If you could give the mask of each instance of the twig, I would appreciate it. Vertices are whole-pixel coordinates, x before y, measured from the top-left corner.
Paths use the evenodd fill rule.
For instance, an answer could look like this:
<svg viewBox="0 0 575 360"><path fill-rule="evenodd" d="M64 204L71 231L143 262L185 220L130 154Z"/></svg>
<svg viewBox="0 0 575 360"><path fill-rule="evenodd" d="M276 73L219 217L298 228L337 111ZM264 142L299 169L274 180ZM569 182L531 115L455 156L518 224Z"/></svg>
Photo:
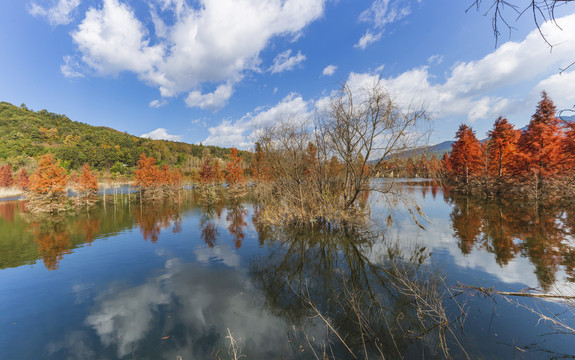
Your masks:
<svg viewBox="0 0 575 360"><path fill-rule="evenodd" d="M550 298L571 299L575 299L575 296L559 295L553 294L535 293L519 292L515 292L499 291L492 288L486 288L477 286L473 286L463 285L459 284L454 287L451 287L452 290L464 292L465 291L473 290L484 293L488 295L493 295L491 294L506 296L530 297L539 298Z"/></svg>

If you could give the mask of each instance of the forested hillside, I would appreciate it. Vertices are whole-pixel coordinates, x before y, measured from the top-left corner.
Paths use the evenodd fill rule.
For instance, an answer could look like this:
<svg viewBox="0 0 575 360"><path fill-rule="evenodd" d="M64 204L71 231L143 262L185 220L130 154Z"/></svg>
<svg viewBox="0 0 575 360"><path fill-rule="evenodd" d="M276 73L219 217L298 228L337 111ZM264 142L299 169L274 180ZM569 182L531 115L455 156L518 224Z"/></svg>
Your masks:
<svg viewBox="0 0 575 360"><path fill-rule="evenodd" d="M54 154L68 170L78 169L85 163L96 169L123 172L125 168L134 168L142 152L155 158L158 162L187 168L198 164L205 147L209 149L213 157L225 158L230 150L221 147L197 145L178 142L141 138L106 127L97 127L71 120L65 115L56 114L44 110L36 111L30 110L23 104L19 107L6 102L0 102L0 163L8 163L17 168L28 165L38 156L49 152ZM245 152L241 152L242 158L250 155Z"/></svg>

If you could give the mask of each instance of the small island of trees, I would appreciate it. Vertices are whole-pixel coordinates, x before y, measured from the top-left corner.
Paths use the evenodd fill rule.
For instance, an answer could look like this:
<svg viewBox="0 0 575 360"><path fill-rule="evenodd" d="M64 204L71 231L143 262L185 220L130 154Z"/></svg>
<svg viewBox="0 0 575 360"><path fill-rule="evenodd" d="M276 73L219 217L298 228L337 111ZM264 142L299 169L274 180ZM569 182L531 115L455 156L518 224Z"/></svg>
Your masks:
<svg viewBox="0 0 575 360"><path fill-rule="evenodd" d="M556 107L544 91L529 124L522 130L515 129L506 118L500 117L495 121L493 128L484 142L479 141L471 127L462 124L456 134L456 140L453 144L451 154L445 154L442 160L444 179L447 184L463 192L491 197L496 196L517 196L537 200L553 200L560 197L572 199L575 195L575 123L559 119L556 115Z"/></svg>

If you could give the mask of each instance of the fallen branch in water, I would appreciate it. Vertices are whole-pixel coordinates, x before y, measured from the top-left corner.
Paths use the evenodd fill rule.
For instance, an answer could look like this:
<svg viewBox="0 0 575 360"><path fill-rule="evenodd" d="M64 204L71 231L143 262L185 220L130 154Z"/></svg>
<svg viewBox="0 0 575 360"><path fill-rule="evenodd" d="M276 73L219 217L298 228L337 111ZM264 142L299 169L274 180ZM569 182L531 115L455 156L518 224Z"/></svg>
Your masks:
<svg viewBox="0 0 575 360"><path fill-rule="evenodd" d="M559 295L555 294L533 293L524 292L524 291L519 292L515 292L499 291L492 288L486 288L478 286L471 286L458 284L450 289L462 292L472 290L484 293L488 295L516 296L523 297L546 298L575 299L575 296Z"/></svg>

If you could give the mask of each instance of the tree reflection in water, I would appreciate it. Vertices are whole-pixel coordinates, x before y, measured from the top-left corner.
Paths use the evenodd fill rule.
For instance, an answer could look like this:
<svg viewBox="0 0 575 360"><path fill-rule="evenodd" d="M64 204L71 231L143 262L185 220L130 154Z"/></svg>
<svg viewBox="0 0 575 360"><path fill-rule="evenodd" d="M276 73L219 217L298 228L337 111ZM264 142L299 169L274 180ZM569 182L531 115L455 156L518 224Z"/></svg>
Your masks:
<svg viewBox="0 0 575 360"><path fill-rule="evenodd" d="M240 248L245 237L244 227L248 225L246 224L245 218L249 212L240 204L235 204L230 207L227 210L226 220L228 221L228 231L232 236L234 244L236 249Z"/></svg>
<svg viewBox="0 0 575 360"><path fill-rule="evenodd" d="M208 206L204 206L202 209L202 214L200 220L200 236L203 241L209 248L213 248L216 244L219 234L218 227L216 223L216 218L219 219L222 213L224 204L221 202L216 202L215 204Z"/></svg>
<svg viewBox="0 0 575 360"><path fill-rule="evenodd" d="M38 250L39 255L42 259L45 266L49 270L57 270L59 266L59 261L62 260L64 254L69 254L71 246L69 234L64 223L61 221L49 221L51 222L33 223L31 226L31 230L34 234L34 241L39 245Z"/></svg>
<svg viewBox="0 0 575 360"><path fill-rule="evenodd" d="M575 280L575 246L572 240L575 234L574 217L575 209L551 205L544 207L532 206L519 201L487 200L453 194L449 194L449 202L453 204L453 209L450 216L455 237L459 242L459 246L463 254L469 254L474 247L483 249L495 255L495 260L499 266L504 267L518 256L528 258L535 267L535 274L542 289L547 292L556 281L556 275L560 268L564 269L569 281Z"/></svg>
<svg viewBox="0 0 575 360"><path fill-rule="evenodd" d="M152 205L138 206L133 207L134 220L139 227L144 239L149 240L153 243L157 242L162 229L172 227L172 233L180 233L181 227L180 204L172 201L165 201L163 202L156 202Z"/></svg>
<svg viewBox="0 0 575 360"><path fill-rule="evenodd" d="M306 338L312 351L319 353L333 351L336 358L352 356L359 358L368 358L372 356L390 358L439 356L449 356L448 347L454 348L454 338L449 326L449 318L443 305L443 292L445 288L441 279L423 264L429 255L425 248L418 248L409 254L403 254L397 246L393 246L381 240L381 236L366 229L342 229L335 231L316 227L308 228L268 229L267 236L264 240L269 249L269 254L255 259L250 265L250 272L255 284L265 295L266 304L270 311L302 329L300 336ZM313 326L310 318L325 318L330 338L330 343L317 343L305 333Z"/></svg>

